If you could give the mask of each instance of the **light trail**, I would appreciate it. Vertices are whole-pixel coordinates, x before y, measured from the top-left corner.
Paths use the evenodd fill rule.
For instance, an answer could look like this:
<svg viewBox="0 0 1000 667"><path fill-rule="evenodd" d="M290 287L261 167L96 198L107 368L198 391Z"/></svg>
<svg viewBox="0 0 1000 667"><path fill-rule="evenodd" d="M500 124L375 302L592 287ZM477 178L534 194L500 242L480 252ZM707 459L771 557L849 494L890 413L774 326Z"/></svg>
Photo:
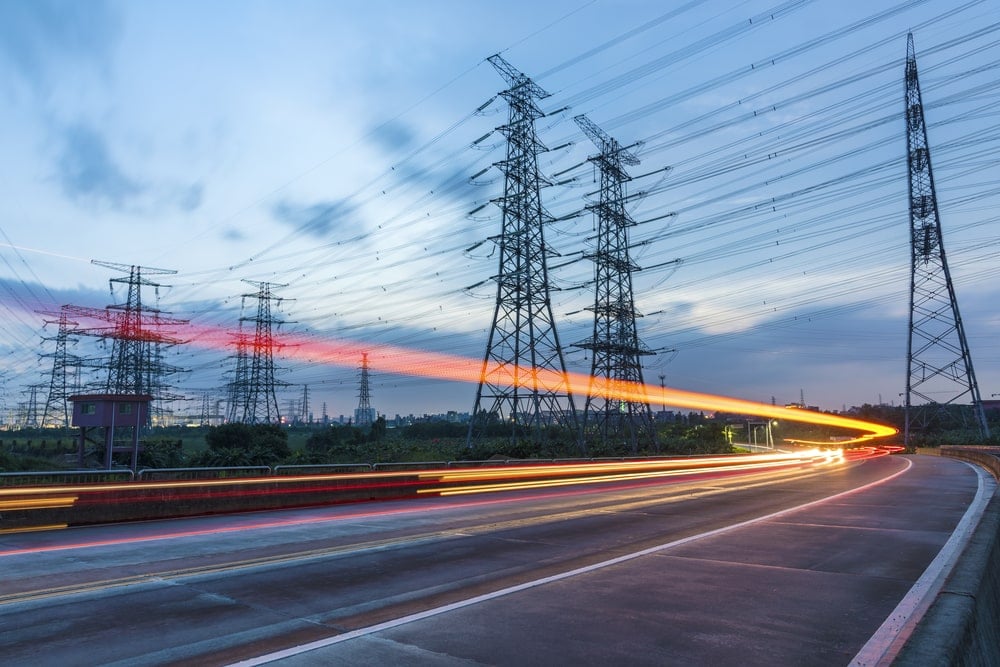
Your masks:
<svg viewBox="0 0 1000 667"><path fill-rule="evenodd" d="M840 428L861 433L854 438L837 442L839 446L895 435L898 431L893 427L851 418L808 410L778 406L725 396L693 392L675 388L598 378L579 373L562 373L548 369L526 368L511 364L484 366L482 361L454 355L411 349L389 345L321 340L296 334L272 335L272 346L281 350L285 356L312 364L319 363L354 368L362 353L367 353L369 368L389 374L477 384L488 379L499 383L546 391L566 388L572 394L583 396L590 394L612 400L669 405L679 408L746 415ZM231 331L217 327L188 324L178 331L190 344L213 350L229 350L237 336Z"/></svg>
<svg viewBox="0 0 1000 667"><path fill-rule="evenodd" d="M238 524L195 529L165 530L154 528L151 534L0 550L0 557L121 545L144 542L208 536L233 532L243 532L380 517L479 507L521 502L524 498L520 496L484 500L470 500L441 507L423 505L412 507L366 510L335 510L333 514L276 519L260 518ZM617 462L613 464L591 464L592 469L601 469L613 471L634 469L635 464L649 463L666 471L670 476L681 476L685 472L672 465L685 462L691 467L690 474L717 475L735 475L758 469L762 472L774 472L774 466L797 467L845 462L838 449L808 456L774 458L760 466L747 465L744 461L753 457L729 457L735 463L731 467L714 464L728 457L702 457L693 459L646 462ZM498 483L491 490L515 490L503 484L505 468L495 467L486 469L446 469L380 474L395 478L421 476L428 486L417 491L425 497L430 493L441 496L456 495L465 489L447 485L467 476L479 481L490 478ZM196 482L123 483L110 485L95 485L106 491L124 491L147 488L165 490L171 487L188 488L194 485L230 486L236 482L241 484L316 480L304 476L292 478L265 478L234 480L203 480ZM524 482L523 490L538 490L602 482L643 481L649 477L663 477L664 473L651 472L647 471L618 476L562 478ZM578 476L587 471L580 465L548 464L536 466L517 466L515 470L531 469L540 475L559 473L565 468L578 469ZM0 490L9 494L21 492L30 495L59 492L71 488L81 492L88 490L85 485L69 487L50 487L10 489ZM531 499L585 495L593 492L589 489L569 490L560 488L556 492L532 494ZM66 523L0 530L0 534L68 528ZM346 474L339 477L377 476L381 473ZM617 487L634 489L647 485L641 483ZM488 485L478 484L474 493L482 493ZM336 475L319 475L323 479L336 479Z"/></svg>
<svg viewBox="0 0 1000 667"><path fill-rule="evenodd" d="M787 469L839 465L890 454L892 448L868 447L848 449L813 449L754 455L735 455L503 466L429 469L228 479L84 484L0 489L0 509L5 510L2 519L14 528L3 527L3 532L31 531L42 525L56 527L95 522L92 516L99 516L101 522L173 518L209 513L257 511L289 507L327 505L407 498L478 494L600 484L663 483L669 478L691 479L697 476L729 476Z"/></svg>

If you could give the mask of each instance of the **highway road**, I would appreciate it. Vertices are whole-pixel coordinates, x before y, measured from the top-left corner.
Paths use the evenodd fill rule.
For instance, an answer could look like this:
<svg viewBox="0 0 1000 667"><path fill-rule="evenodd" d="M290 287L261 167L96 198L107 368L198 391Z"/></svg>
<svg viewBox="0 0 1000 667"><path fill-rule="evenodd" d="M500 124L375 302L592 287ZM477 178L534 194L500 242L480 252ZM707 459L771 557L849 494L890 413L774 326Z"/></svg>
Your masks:
<svg viewBox="0 0 1000 667"><path fill-rule="evenodd" d="M893 456L852 463L730 476L725 475L336 506L0 535L0 654L9 665L227 665L231 664L336 665L778 664L847 665L865 646L898 607L942 549L955 548L955 529L992 482L964 463L942 458Z"/></svg>

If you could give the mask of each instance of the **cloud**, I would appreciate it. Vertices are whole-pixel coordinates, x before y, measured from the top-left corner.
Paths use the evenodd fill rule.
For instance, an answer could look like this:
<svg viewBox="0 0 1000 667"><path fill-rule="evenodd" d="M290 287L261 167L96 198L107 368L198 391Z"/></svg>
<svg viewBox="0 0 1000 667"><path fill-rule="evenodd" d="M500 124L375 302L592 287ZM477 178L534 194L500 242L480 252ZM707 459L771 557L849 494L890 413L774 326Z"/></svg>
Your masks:
<svg viewBox="0 0 1000 667"><path fill-rule="evenodd" d="M306 205L293 203L288 201L282 201L273 206L271 211L273 216L278 220L292 226L298 231L320 238L326 237L345 228L357 228L361 227L356 223L356 207L345 200L340 200Z"/></svg>
<svg viewBox="0 0 1000 667"><path fill-rule="evenodd" d="M371 134L377 145L386 150L391 151L401 151L412 146L416 138L416 133L412 128L396 120L390 120L372 129Z"/></svg>
<svg viewBox="0 0 1000 667"><path fill-rule="evenodd" d="M247 239L247 235L241 230L236 228L227 228L223 233L223 239L230 241L243 241Z"/></svg>
<svg viewBox="0 0 1000 667"><path fill-rule="evenodd" d="M192 212L201 206L204 198L204 185L200 183L195 183L189 186L178 188L173 200L179 208L185 212Z"/></svg>
<svg viewBox="0 0 1000 667"><path fill-rule="evenodd" d="M100 70L108 70L113 46L117 43L120 32L120 20L108 3L101 0L78 2L74 0L33 0L26 2L10 1L0 2L0 58L8 61L16 72L37 92L48 90L50 73L69 64L73 66L88 65Z"/></svg>
<svg viewBox="0 0 1000 667"><path fill-rule="evenodd" d="M78 122L64 129L61 138L63 142L62 151L57 163L57 179L67 197L77 202L106 203L120 210L131 200L140 195L146 190L146 186L127 175L115 161L110 153L105 137L93 128Z"/></svg>

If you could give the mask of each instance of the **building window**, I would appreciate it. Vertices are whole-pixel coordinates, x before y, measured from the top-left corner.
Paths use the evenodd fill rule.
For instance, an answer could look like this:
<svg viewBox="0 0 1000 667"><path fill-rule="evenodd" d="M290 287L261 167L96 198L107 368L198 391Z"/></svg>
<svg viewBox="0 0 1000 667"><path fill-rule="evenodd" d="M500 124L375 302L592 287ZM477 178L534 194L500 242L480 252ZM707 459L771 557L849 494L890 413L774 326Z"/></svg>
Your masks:
<svg viewBox="0 0 1000 667"><path fill-rule="evenodd" d="M133 406L131 403L120 403L119 406L119 414L127 415L128 414L132 414L132 410Z"/></svg>
<svg viewBox="0 0 1000 667"><path fill-rule="evenodd" d="M81 414L86 415L92 415L96 414L96 403L83 403L81 406Z"/></svg>

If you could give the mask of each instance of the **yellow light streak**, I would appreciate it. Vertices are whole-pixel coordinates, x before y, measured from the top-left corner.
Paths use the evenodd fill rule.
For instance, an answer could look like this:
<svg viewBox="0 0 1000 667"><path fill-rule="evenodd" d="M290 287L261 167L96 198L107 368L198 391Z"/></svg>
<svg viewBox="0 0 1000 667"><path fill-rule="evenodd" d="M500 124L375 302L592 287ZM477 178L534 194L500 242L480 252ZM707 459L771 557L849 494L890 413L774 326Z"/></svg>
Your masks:
<svg viewBox="0 0 1000 667"><path fill-rule="evenodd" d="M0 501L0 511L28 510L35 509L49 509L71 507L76 501L78 496L67 496L63 497L29 498L10 500L4 500Z"/></svg>
<svg viewBox="0 0 1000 667"><path fill-rule="evenodd" d="M550 369L523 367L513 364L484 364L481 360L387 345L318 339L294 334L274 336L284 354L310 364L328 364L353 368L363 352L367 354L371 371L476 384L487 381L502 385L517 385L531 390L565 392L581 396L591 395L628 402L661 404L686 409L756 416L846 429L862 433L857 439L837 443L841 445L894 435L898 429L881 424L803 409L789 408L724 396L693 392L675 388L601 378L579 373L563 373ZM233 333L222 328L188 324L183 332L192 344L211 349L229 349Z"/></svg>
<svg viewBox="0 0 1000 667"><path fill-rule="evenodd" d="M564 390L577 395L591 394L613 400L643 403L654 403L689 409L757 416L861 431L862 435L855 440L838 442L838 445L894 435L899 431L893 427L852 418L801 409L790 408L723 396L693 392L675 388L598 378L578 373L562 373L548 369L519 367L515 365L484 365L479 361L452 355L413 350L392 346L365 345L370 368L390 373L472 383L489 380L500 383L518 384L526 388L537 388L541 391ZM313 362L355 366L362 346L292 337L286 349L294 356L300 356Z"/></svg>
<svg viewBox="0 0 1000 667"><path fill-rule="evenodd" d="M68 524L63 523L59 524L55 524L14 528L0 529L0 534L9 534L31 532L39 532L44 531L64 529L68 527Z"/></svg>
<svg viewBox="0 0 1000 667"><path fill-rule="evenodd" d="M554 464L440 471L422 471L419 479L444 485L425 487L416 490L416 494L458 495L634 480L730 471L759 470L803 464L823 465L844 462L841 450L827 451L813 449L796 452L753 455L718 456L678 459L573 464ZM449 486L465 482L481 482L463 486Z"/></svg>
<svg viewBox="0 0 1000 667"><path fill-rule="evenodd" d="M767 470L777 467L785 467L794 462L787 461L771 461L758 464L745 464L729 466L722 468L697 468L677 470L665 470L557 479L524 481L449 488L438 490L427 488L417 490L417 494L435 493L442 496L463 495L504 491L532 489L636 480L667 477L687 476L716 471L724 471Z"/></svg>

